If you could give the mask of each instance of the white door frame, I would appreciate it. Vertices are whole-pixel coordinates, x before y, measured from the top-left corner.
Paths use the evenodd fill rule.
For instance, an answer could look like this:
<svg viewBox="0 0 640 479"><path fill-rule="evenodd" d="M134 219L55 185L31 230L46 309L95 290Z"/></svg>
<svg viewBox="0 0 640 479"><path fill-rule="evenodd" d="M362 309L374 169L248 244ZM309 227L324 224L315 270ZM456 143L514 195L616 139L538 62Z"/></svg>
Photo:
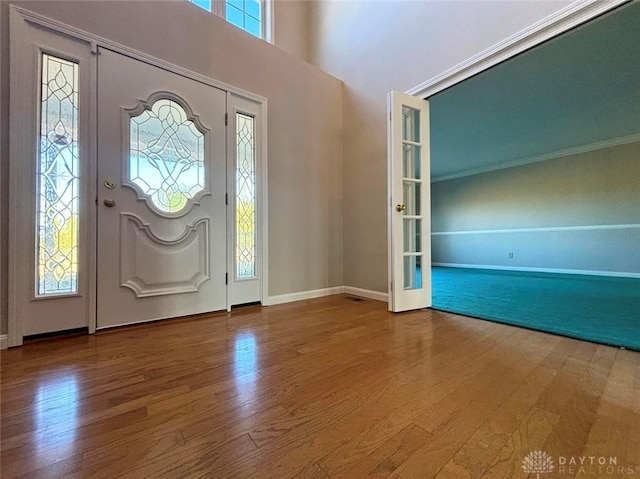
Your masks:
<svg viewBox="0 0 640 479"><path fill-rule="evenodd" d="M90 105L90 142L88 146L91 166L88 173L93 180L85 182L90 185L92 198L96 196L97 154L96 144L97 132L96 84L97 74L97 47L102 47L174 73L228 92L258 104L260 119L259 143L260 167L257 171L260 178L261 192L258 201L260 203L259 222L262 226L258 239L259 247L263 253L260 258L261 280L261 302L266 305L268 298L268 146L267 138L268 102L266 98L176 65L110 40L15 5L10 5L10 40L11 58L17 58L15 48L22 42L29 41L29 29L24 27L30 24L87 44L94 55L90 63L92 90ZM12 253L19 239L15 236L17 229L11 225L19 220L11 211L9 230L10 243L9 256L9 284L8 347L19 346L23 341L22 325L17 311L18 307L16 291L21 285L11 285L15 272L22 266ZM95 303L95 236L97 221L96 207L86 212L84 220L92 232L88 246L92 252L92 262L93 278L91 302L94 314L89 319L89 332L94 333L96 328ZM23 118L14 116L11 112L9 142L12 154L18 145L27 125L30 131L37 122L37 118ZM11 84L17 80L16 68L24 68L19 61L12 61ZM13 89L9 103L16 108L21 100Z"/></svg>

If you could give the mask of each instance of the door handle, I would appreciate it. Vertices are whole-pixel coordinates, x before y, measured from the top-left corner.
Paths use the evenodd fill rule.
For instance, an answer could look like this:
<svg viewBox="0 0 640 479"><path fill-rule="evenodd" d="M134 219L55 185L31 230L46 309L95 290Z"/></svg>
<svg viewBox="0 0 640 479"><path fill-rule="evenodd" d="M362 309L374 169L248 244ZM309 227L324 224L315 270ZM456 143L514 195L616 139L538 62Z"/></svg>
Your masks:
<svg viewBox="0 0 640 479"><path fill-rule="evenodd" d="M111 199L105 199L103 202L105 206L110 208L115 206L116 203L115 200Z"/></svg>
<svg viewBox="0 0 640 479"><path fill-rule="evenodd" d="M396 211L399 212L405 211L406 208L405 205L403 205L397 204L395 207Z"/></svg>

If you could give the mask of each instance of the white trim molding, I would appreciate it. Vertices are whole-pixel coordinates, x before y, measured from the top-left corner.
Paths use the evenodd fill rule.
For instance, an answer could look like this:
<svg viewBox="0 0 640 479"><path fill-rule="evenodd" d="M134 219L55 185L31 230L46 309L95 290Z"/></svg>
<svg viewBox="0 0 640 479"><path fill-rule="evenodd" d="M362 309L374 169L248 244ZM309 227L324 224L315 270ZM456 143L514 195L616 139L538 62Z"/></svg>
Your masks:
<svg viewBox="0 0 640 479"><path fill-rule="evenodd" d="M384 302L388 302L388 293L386 293L365 289L358 288L349 286L344 286L344 293L350 295Z"/></svg>
<svg viewBox="0 0 640 479"><path fill-rule="evenodd" d="M262 304L265 306L270 306L287 303L322 297L340 294L345 294L384 302L388 302L388 294L381 292L364 289L348 286L333 287L307 291L271 296L269 296L267 302Z"/></svg>
<svg viewBox="0 0 640 479"><path fill-rule="evenodd" d="M269 296L267 302L262 305L269 306L316 298L339 294L342 294L344 290L344 286L333 287L299 292L285 294L272 296Z"/></svg>
<svg viewBox="0 0 640 479"><path fill-rule="evenodd" d="M8 348L8 335L4 334L5 335L0 335L0 350L4 350Z"/></svg>
<svg viewBox="0 0 640 479"><path fill-rule="evenodd" d="M410 95L426 98L475 75L512 57L599 16L619 6L629 2L631 0L577 0L547 17L486 49L445 71L406 91Z"/></svg>
<svg viewBox="0 0 640 479"><path fill-rule="evenodd" d="M435 183L470 176L536 163L594 151L613 147L640 141L640 133L633 134L604 140L592 143L575 146L555 151L532 156L525 157L494 164L464 170L443 175L432 176L431 183Z"/></svg>
<svg viewBox="0 0 640 479"><path fill-rule="evenodd" d="M614 230L627 229L640 229L640 224L609 224L607 225L588 225L566 226L540 227L505 229L481 230L464 230L444 232L432 232L431 236L469 235L482 234L501 234L520 233L543 232L574 231Z"/></svg>
<svg viewBox="0 0 640 479"><path fill-rule="evenodd" d="M541 273L552 273L595 276L616 277L640 279L640 273L618 272L609 271L589 270L558 269L554 268L517 267L471 264L433 262L432 266L446 267L451 268L480 269L504 271L538 272Z"/></svg>

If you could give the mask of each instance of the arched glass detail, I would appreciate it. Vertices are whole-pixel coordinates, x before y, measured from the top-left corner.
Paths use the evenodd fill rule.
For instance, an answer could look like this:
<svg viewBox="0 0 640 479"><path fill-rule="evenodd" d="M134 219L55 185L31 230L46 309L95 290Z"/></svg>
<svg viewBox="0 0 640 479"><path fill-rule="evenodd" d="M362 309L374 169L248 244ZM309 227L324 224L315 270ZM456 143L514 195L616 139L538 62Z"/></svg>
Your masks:
<svg viewBox="0 0 640 479"><path fill-rule="evenodd" d="M159 211L167 213L178 213L186 208L189 200L205 189L205 161L204 134L191 119L183 107L173 99L163 98L154 102L150 109L145 108L139 115L130 117L130 146L128 172L128 180L139 188L142 192Z"/></svg>

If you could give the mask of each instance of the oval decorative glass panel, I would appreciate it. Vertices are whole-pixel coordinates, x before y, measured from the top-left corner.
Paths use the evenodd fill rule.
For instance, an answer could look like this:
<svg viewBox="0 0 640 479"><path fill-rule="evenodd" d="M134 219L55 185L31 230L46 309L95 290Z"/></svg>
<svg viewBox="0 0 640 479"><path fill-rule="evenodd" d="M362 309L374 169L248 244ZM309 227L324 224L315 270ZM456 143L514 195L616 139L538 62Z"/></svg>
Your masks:
<svg viewBox="0 0 640 479"><path fill-rule="evenodd" d="M142 113L130 117L130 145L128 170L128 181L137 186L147 199L161 212L172 214L182 212L188 205L189 201L205 189L205 167L204 128L199 127L183 107L173 99L161 98L152 103L150 108L145 104Z"/></svg>

